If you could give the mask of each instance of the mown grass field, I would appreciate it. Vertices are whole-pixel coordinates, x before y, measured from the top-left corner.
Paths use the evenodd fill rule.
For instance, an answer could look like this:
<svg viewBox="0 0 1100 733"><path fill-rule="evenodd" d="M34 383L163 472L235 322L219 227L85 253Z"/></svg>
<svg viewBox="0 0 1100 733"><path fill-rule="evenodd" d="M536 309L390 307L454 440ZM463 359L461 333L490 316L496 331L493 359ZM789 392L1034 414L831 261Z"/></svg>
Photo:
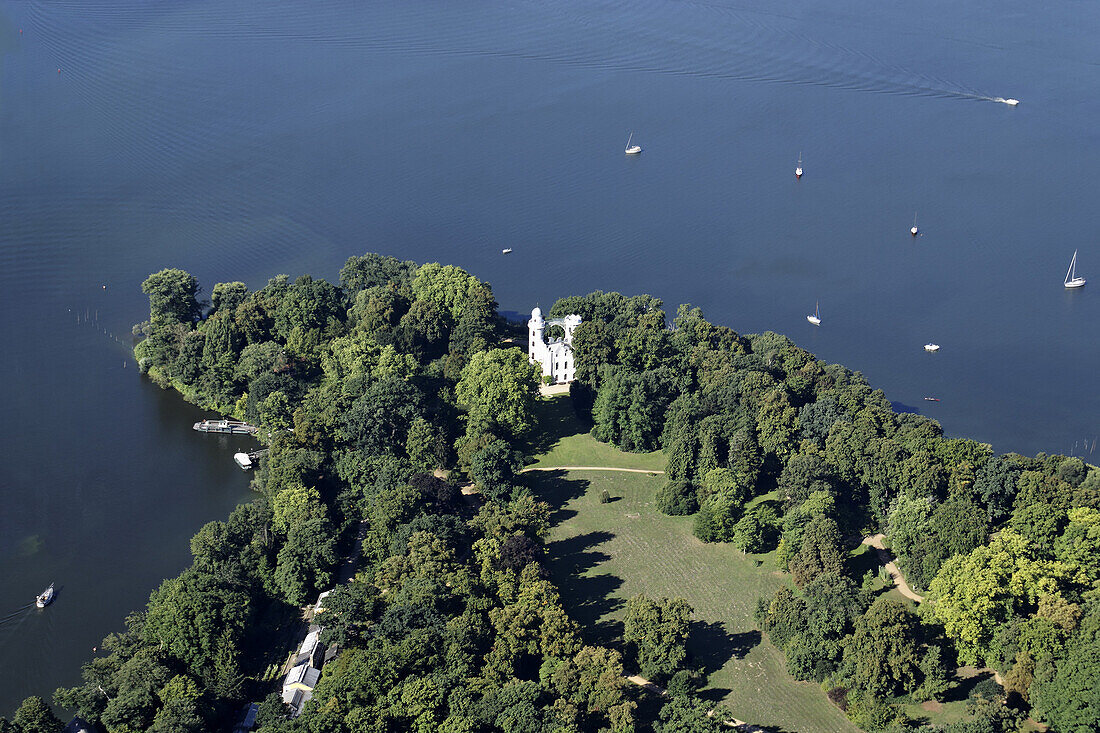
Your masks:
<svg viewBox="0 0 1100 733"><path fill-rule="evenodd" d="M536 411L538 426L533 433L537 436L525 451L537 459L528 467L585 466L596 466L664 471L666 461L663 452L641 453L627 453L607 444L599 442L588 433L590 426L582 423L575 415L569 395L560 395L541 400Z"/></svg>
<svg viewBox="0 0 1100 733"><path fill-rule="evenodd" d="M705 694L713 702L724 702L737 718L791 733L858 731L840 711L830 704L817 684L797 682L787 674L782 654L759 634L752 617L757 598L789 582L784 573L775 572L770 557L765 556L761 563L730 545L703 544L691 535L691 517L669 517L657 512L653 498L664 477L644 474L585 471L530 473L524 477L536 494L554 508L547 550L549 569L571 615L584 627L587 640L616 647L620 641L625 601L639 592L652 596L685 597L696 611L688 649L708 676ZM553 465L602 465L572 458ZM615 500L601 505L599 498L606 489Z"/></svg>

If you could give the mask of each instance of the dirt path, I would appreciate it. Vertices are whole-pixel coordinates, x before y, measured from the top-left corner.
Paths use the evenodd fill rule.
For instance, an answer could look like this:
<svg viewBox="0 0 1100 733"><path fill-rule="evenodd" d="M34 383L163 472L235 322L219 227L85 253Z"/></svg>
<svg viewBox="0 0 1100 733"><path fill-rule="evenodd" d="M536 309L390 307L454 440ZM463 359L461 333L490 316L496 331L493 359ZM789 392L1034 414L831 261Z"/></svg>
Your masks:
<svg viewBox="0 0 1100 733"><path fill-rule="evenodd" d="M902 595L920 604L924 599L910 588L888 552L884 549L883 542L885 535L880 533L863 539L862 544L871 546L876 549L880 560L893 580L894 584Z"/></svg>
<svg viewBox="0 0 1100 733"><path fill-rule="evenodd" d="M588 471L611 471L653 474L663 475L665 471L659 470L624 468L589 466L557 466L553 467L531 467L523 469L518 473L524 473L534 471L556 471L560 470L565 471L583 470Z"/></svg>

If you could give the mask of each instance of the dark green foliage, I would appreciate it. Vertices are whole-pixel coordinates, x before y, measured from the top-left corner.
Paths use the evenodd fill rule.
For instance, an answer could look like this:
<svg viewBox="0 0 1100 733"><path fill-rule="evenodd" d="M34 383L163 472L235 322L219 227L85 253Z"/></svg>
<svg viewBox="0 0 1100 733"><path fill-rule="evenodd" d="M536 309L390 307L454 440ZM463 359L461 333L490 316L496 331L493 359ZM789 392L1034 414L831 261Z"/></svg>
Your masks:
<svg viewBox="0 0 1100 733"><path fill-rule="evenodd" d="M142 283L142 291L150 297L150 322L155 325L163 325L173 323L181 323L190 324L198 318L201 312L201 307L196 299L199 288L196 279L187 272L177 269L165 269L151 275Z"/></svg>
<svg viewBox="0 0 1100 733"><path fill-rule="evenodd" d="M1012 454L992 458L977 472L973 489L985 506L991 520L998 521L1009 512L1016 493L1016 480L1026 465L1025 458Z"/></svg>
<svg viewBox="0 0 1100 733"><path fill-rule="evenodd" d="M13 722L21 733L58 733L62 730L63 724L51 710L41 697L33 696L25 699L14 714Z"/></svg>
<svg viewBox="0 0 1100 733"><path fill-rule="evenodd" d="M1056 660L1047 658L1040 661L1036 668L1034 681L1031 686L1031 702L1038 717L1051 724L1055 730L1075 733L1100 729L1100 621L1100 604L1093 600L1078 628L1065 647L1064 656Z"/></svg>
<svg viewBox="0 0 1100 733"><path fill-rule="evenodd" d="M768 552L775 548L779 538L781 522L777 513L770 505L761 503L753 506L739 519L733 529L731 541L743 550L750 553L763 553Z"/></svg>
<svg viewBox="0 0 1100 733"><path fill-rule="evenodd" d="M658 721L654 723L654 733L723 733L726 729L723 722L733 718L724 708L715 709L712 714L711 705L704 701L687 695L673 695L661 708Z"/></svg>
<svg viewBox="0 0 1100 733"><path fill-rule="evenodd" d="M399 288L408 287L417 269L416 263L411 261L401 261L395 258L374 253L369 253L364 255L350 257L339 273L339 281L342 288L349 298L354 298L355 294L368 288L393 284Z"/></svg>
<svg viewBox="0 0 1100 733"><path fill-rule="evenodd" d="M599 440L612 443L626 451L650 451L659 448L658 441L662 431L665 412L674 395L674 374L666 367L660 367L639 374L623 369L612 372L600 387L593 409L594 428L593 433Z"/></svg>
<svg viewBox="0 0 1100 733"><path fill-rule="evenodd" d="M470 477L484 494L497 501L506 501L511 491L516 474L522 465L522 455L503 440L496 440L483 448L474 455L470 468Z"/></svg>
<svg viewBox="0 0 1100 733"><path fill-rule="evenodd" d="M843 574L846 566L840 533L835 521L829 516L816 516L808 522L802 532L802 545L789 562L792 575L796 583L801 587L823 573L832 573Z"/></svg>
<svg viewBox="0 0 1100 733"><path fill-rule="evenodd" d="M860 617L855 620L853 635L845 646L842 672L853 688L861 690L877 699L910 693L916 690L921 680L920 666L921 662L919 620L900 603L880 598Z"/></svg>
<svg viewBox="0 0 1100 733"><path fill-rule="evenodd" d="M658 510L666 514L676 516L694 514L699 508L695 487L687 480L671 480L658 490L656 496L656 503Z"/></svg>
<svg viewBox="0 0 1100 733"><path fill-rule="evenodd" d="M642 675L650 680L661 681L667 679L678 670L687 658L686 644L693 611L683 598L661 598L654 600L642 595L636 595L627 602L623 639L631 650Z"/></svg>

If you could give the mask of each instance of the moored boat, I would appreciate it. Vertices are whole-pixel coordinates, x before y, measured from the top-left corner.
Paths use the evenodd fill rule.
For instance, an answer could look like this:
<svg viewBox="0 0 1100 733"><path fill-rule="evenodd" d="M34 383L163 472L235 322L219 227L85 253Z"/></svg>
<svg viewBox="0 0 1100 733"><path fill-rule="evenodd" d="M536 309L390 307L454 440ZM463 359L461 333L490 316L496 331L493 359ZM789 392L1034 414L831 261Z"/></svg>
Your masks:
<svg viewBox="0 0 1100 733"><path fill-rule="evenodd" d="M638 145L632 145L632 131L628 138L628 142L625 150L625 154L630 155L636 155L642 153L642 148Z"/></svg>
<svg viewBox="0 0 1100 733"><path fill-rule="evenodd" d="M52 582L43 592L36 597L36 606L39 608L43 608L50 604L54 600L55 594L55 588Z"/></svg>
<svg viewBox="0 0 1100 733"><path fill-rule="evenodd" d="M222 433L229 434L250 434L258 432L258 428L239 421L226 419L216 420L206 419L193 424L193 429L200 432Z"/></svg>
<svg viewBox="0 0 1100 733"><path fill-rule="evenodd" d="M937 344L933 343L929 343L924 346L924 350L927 352L937 352L941 347Z"/></svg>

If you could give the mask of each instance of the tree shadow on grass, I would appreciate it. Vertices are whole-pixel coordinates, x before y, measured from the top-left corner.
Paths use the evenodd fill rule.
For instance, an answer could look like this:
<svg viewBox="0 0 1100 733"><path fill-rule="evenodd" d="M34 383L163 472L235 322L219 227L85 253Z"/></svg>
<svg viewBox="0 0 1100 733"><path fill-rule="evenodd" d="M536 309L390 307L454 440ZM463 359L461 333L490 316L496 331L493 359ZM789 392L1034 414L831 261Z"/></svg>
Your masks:
<svg viewBox="0 0 1100 733"><path fill-rule="evenodd" d="M993 673L989 670L974 671L970 668L962 668L957 670L955 679L958 683L957 686L945 692L939 700L944 703L966 701L972 694L976 685L982 682L993 678ZM967 670L969 676L964 676L962 670Z"/></svg>
<svg viewBox="0 0 1100 733"><path fill-rule="evenodd" d="M590 485L589 480L577 478L569 478L566 471L555 471L546 472L540 471L533 471L523 475L524 481L536 498L549 504L552 510L550 521L552 525L556 525L576 515L576 511L564 508L570 500L584 496Z"/></svg>
<svg viewBox="0 0 1100 733"><path fill-rule="evenodd" d="M744 632L730 633L721 622L694 621L690 628L688 645L692 663L705 677L709 677L722 668L732 659L743 659L761 640L761 633L756 629ZM725 698L732 690L720 688L709 688L698 693L702 697L715 704Z"/></svg>
<svg viewBox="0 0 1100 733"><path fill-rule="evenodd" d="M720 669L731 659L742 659L756 646L761 642L761 632L754 629L746 632L730 633L721 622L696 621L691 624L688 646L695 664L705 675L709 675Z"/></svg>
<svg viewBox="0 0 1100 733"><path fill-rule="evenodd" d="M564 395L540 401L536 409L537 426L524 447L524 454L536 456L550 452L563 438L589 432L591 425L587 424L577 417L571 396Z"/></svg>
<svg viewBox="0 0 1100 733"><path fill-rule="evenodd" d="M550 543L547 547L548 560L547 565L554 583L559 589L563 605L571 617L581 625L586 640L597 644L610 644L622 635L622 623L605 617L622 607L624 601L611 596L624 583L619 577L610 574L584 575L590 570L611 558L596 547L614 538L614 534L604 531L595 531Z"/></svg>

